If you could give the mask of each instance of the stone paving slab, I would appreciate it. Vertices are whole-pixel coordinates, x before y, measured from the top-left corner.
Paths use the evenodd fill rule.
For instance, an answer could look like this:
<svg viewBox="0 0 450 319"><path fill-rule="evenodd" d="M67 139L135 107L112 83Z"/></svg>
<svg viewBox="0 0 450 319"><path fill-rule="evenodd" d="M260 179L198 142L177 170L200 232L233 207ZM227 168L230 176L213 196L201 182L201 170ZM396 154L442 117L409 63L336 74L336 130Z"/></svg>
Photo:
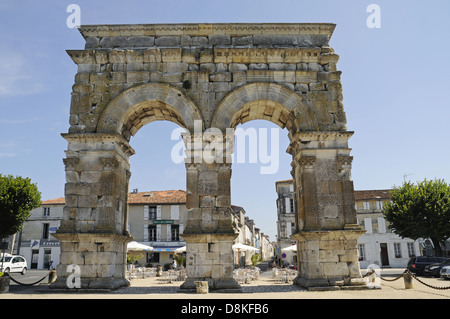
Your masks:
<svg viewBox="0 0 450 319"><path fill-rule="evenodd" d="M0 299L169 299L225 299L229 300L244 299L320 299L434 299L450 299L450 289L440 290L430 288L414 280L414 289L405 289L403 278L395 281L380 281L381 289L351 290L323 291L309 291L288 283L280 283L275 281L268 272L262 274L256 282L242 285L242 293L210 293L206 294L180 293L178 289L182 282L162 283L155 277L140 279L132 279L129 287L119 289L111 292L85 293L74 292L70 293L55 292L48 288L47 284L29 287L10 286L10 293L0 294ZM442 287L450 287L450 281L427 278L420 278L424 281L428 281L435 286ZM397 277L391 275L391 279Z"/></svg>

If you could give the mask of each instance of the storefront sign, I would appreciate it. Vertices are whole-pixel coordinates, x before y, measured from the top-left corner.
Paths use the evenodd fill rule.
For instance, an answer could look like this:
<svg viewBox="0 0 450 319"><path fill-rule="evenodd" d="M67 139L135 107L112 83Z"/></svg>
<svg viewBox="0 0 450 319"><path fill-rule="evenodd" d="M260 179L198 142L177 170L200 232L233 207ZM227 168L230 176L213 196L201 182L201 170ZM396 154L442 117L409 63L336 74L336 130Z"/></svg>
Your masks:
<svg viewBox="0 0 450 319"><path fill-rule="evenodd" d="M153 220L153 223L156 224L173 224L174 221L172 220Z"/></svg>

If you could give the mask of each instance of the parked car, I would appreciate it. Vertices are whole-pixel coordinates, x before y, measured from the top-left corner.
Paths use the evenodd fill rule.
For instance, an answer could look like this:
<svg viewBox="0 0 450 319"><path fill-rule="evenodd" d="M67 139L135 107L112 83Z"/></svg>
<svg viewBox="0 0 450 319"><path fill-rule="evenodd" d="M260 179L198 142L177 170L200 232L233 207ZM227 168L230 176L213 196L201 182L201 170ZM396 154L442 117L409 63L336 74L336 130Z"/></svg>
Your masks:
<svg viewBox="0 0 450 319"><path fill-rule="evenodd" d="M450 279L450 266L445 266L441 268L440 273L441 278L448 279Z"/></svg>
<svg viewBox="0 0 450 319"><path fill-rule="evenodd" d="M9 273L18 272L22 274L23 276L26 272L28 267L27 268L27 263L24 257L22 256L17 255L13 255L11 256L7 256L0 258L0 271L2 272ZM3 264L3 269L2 267Z"/></svg>
<svg viewBox="0 0 450 319"><path fill-rule="evenodd" d="M407 269L413 273L419 275L423 275L425 266L437 263L445 262L444 261L448 259L445 257L433 257L421 256L419 257L414 257L409 260L407 265Z"/></svg>
<svg viewBox="0 0 450 319"><path fill-rule="evenodd" d="M450 266L450 259L448 259L443 262L439 263L437 263L425 266L424 270L424 274L425 276L429 276L440 277L440 270L445 266Z"/></svg>

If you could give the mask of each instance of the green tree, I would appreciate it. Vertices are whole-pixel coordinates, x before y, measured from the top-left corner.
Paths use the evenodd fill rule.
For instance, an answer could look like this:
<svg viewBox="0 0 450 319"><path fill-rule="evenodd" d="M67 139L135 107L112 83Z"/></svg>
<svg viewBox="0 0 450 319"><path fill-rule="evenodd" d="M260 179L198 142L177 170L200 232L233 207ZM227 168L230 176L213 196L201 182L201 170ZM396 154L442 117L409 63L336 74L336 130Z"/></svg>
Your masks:
<svg viewBox="0 0 450 319"><path fill-rule="evenodd" d="M32 184L30 178L14 177L12 175L4 176L0 174L0 240L16 233L21 230L24 222L30 215L31 210L40 206L41 204L41 194L35 184Z"/></svg>
<svg viewBox="0 0 450 319"><path fill-rule="evenodd" d="M415 240L419 238L430 238L434 244L436 256L442 256L441 244L450 237L450 186L446 184L443 180L437 180L431 181L425 180L422 182L418 182L416 185L409 182L405 183L400 187L394 187L391 193L391 202L386 204L383 210L384 216L389 223L389 228L395 233L404 238L407 237Z"/></svg>

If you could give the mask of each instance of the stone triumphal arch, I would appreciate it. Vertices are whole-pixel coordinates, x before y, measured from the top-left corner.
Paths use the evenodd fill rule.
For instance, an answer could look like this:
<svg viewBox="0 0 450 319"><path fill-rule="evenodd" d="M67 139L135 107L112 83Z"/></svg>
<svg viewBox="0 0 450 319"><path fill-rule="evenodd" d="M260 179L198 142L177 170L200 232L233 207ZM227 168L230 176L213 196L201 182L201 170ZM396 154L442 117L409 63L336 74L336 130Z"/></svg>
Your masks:
<svg viewBox="0 0 450 319"><path fill-rule="evenodd" d="M187 242L187 280L180 286L187 291L195 287L194 280L207 280L212 291L240 291L240 286L233 278L232 244L237 234L232 224L230 190L231 164L227 159L228 153L216 153L220 160L208 163L200 157L194 144L199 132L214 128L224 131L251 120L265 119L287 129L290 145L287 152L291 154L297 213L297 232L292 236L298 243L299 275L294 282L301 286L358 286L363 284L358 263L357 238L363 233L357 224L351 175L352 157L347 143L353 132L347 131L340 78L341 72L335 67L339 57L329 45L335 24L225 24L93 25L81 26L79 30L86 41L84 49L66 51L78 67L71 95L69 132L62 134L68 143L64 161L66 174L64 218L55 235L61 242L61 257L57 272L58 278L51 288L67 288L67 281L72 274L67 271L69 265L80 266L81 289L110 289L125 286L126 246L131 239L127 229L127 197L130 174L129 158L135 153L129 140L144 124L159 120L171 121L186 129L184 140L187 146L186 166L188 222L181 237ZM200 148L209 142L201 139Z"/></svg>

